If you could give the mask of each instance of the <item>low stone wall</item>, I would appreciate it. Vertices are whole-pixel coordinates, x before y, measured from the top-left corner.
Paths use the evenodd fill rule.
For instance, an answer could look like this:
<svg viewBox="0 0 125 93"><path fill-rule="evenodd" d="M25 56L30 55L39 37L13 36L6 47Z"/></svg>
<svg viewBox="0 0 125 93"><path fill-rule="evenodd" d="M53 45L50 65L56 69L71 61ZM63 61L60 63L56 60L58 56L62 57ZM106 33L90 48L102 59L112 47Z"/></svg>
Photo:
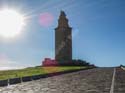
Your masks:
<svg viewBox="0 0 125 93"><path fill-rule="evenodd" d="M27 77L22 77L22 82L32 81L30 80L32 80L32 76L25 76Z"/></svg>
<svg viewBox="0 0 125 93"><path fill-rule="evenodd" d="M38 79L50 77L59 75L69 73L78 71L82 70L86 70L84 69L81 69L77 70L73 70L58 72L46 74L44 74L29 76L19 78L15 78L4 80L0 80L0 87L6 86L19 83L24 82L26 82L34 80L38 80ZM88 68L87 67L87 69L88 69Z"/></svg>
<svg viewBox="0 0 125 93"><path fill-rule="evenodd" d="M0 86L7 86L8 84L8 80L0 80Z"/></svg>
<svg viewBox="0 0 125 93"><path fill-rule="evenodd" d="M42 78L44 76L42 75L35 75L31 77L33 81L34 80L37 80Z"/></svg>
<svg viewBox="0 0 125 93"><path fill-rule="evenodd" d="M21 78L11 78L13 79L9 79L9 83L10 85L14 84L21 83Z"/></svg>

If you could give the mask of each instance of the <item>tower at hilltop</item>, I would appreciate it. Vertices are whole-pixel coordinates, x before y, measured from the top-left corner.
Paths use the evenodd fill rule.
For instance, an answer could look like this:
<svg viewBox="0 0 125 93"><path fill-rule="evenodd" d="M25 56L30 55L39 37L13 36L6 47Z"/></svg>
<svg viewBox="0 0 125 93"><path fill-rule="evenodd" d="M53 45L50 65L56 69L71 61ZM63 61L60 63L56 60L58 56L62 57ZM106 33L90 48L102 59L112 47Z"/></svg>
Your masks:
<svg viewBox="0 0 125 93"><path fill-rule="evenodd" d="M58 25L56 29L55 27L55 60L59 62L70 62L72 59L72 29L69 25L68 22L68 18L67 20L66 15L64 11L61 11L58 21Z"/></svg>

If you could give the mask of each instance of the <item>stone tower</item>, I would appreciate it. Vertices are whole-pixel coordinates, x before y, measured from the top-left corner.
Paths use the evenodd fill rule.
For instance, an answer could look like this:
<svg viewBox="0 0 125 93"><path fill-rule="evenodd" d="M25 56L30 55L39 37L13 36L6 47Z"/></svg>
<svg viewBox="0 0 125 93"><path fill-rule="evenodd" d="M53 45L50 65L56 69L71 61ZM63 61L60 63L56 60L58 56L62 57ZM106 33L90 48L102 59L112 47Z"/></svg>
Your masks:
<svg viewBox="0 0 125 93"><path fill-rule="evenodd" d="M58 25L56 29L55 27L55 57L56 61L61 62L70 62L72 59L72 29L69 25L68 22L68 18L67 20L66 15L64 11L61 11L58 21Z"/></svg>

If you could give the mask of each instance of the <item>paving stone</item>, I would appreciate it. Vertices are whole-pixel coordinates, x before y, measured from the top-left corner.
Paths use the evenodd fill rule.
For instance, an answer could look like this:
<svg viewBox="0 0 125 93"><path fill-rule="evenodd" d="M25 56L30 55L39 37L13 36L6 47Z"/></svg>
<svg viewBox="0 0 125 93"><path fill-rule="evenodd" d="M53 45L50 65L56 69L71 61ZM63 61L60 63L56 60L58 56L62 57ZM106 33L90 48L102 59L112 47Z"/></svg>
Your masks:
<svg viewBox="0 0 125 93"><path fill-rule="evenodd" d="M125 70L120 69L122 68L117 68L116 71L115 84L114 89L114 93L125 93Z"/></svg>

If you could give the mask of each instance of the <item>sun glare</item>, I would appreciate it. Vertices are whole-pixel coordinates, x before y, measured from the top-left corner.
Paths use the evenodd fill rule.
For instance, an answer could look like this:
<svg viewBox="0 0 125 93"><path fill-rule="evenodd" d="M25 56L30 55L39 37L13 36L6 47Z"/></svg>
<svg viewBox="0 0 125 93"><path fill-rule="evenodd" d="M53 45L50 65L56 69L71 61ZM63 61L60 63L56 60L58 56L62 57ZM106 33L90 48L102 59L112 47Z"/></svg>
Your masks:
<svg viewBox="0 0 125 93"><path fill-rule="evenodd" d="M19 32L21 32L23 27L25 23L24 20L25 22L24 18L25 17L14 10L6 9L3 10L0 10L0 37L3 37L8 38L17 36L17 35L21 33Z"/></svg>

